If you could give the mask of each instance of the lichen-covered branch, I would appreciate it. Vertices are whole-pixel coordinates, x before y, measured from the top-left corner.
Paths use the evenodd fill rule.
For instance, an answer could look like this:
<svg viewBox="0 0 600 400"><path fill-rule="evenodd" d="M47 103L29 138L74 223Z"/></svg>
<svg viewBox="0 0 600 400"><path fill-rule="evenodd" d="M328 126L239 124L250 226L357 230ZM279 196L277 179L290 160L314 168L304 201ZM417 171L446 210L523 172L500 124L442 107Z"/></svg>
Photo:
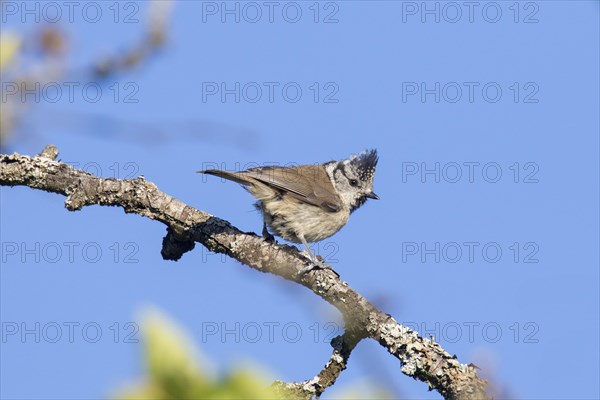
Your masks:
<svg viewBox="0 0 600 400"><path fill-rule="evenodd" d="M347 331L344 335L336 337L330 342L334 350L330 358L321 372L312 379L301 382L285 383L277 380L273 385L273 388L284 393L291 393L298 398L309 398L318 397L329 387L333 385L343 370L346 369L347 362L352 351L356 346L364 337L355 335Z"/></svg>
<svg viewBox="0 0 600 400"><path fill-rule="evenodd" d="M212 251L223 253L258 271L275 274L306 287L338 309L344 317L346 334L333 343L334 351L328 363L316 377L308 381L288 384L276 383L275 386L301 397L317 396L334 383L346 364L352 350L362 338L373 338L401 361L403 373L428 384L429 388L438 391L445 399L486 399L486 381L478 377L474 367L461 363L453 356L443 350L440 345L399 324L390 316L382 312L329 270L314 270L305 274L300 273L310 260L295 247L271 243L252 233L242 232L226 221L189 206L161 191L153 184L142 177L122 180L97 177L54 160L59 152L52 145L34 158L17 154L0 155L0 186L25 186L67 196L65 203L67 210L75 211L92 204L122 207L126 213L134 213L164 223L167 227L167 234L163 241L162 255L164 259L177 260L186 252L192 250L196 241Z"/></svg>

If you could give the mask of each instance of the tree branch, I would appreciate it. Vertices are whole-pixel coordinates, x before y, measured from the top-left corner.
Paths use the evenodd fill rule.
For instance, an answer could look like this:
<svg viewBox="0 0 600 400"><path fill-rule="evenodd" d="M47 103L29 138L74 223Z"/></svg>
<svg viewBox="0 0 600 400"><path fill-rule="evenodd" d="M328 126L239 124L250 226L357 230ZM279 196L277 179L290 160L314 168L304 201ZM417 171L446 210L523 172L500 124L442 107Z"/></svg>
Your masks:
<svg viewBox="0 0 600 400"><path fill-rule="evenodd" d="M486 399L486 381L478 377L474 366L459 363L456 358L443 350L440 345L399 324L390 316L379 310L328 269L303 274L299 272L311 261L295 247L271 243L252 233L242 232L226 221L189 206L163 192L142 177L121 180L97 177L54 160L59 152L49 145L43 152L33 157L18 155L0 155L0 186L26 186L66 196L65 207L71 211L80 210L85 206L94 204L122 207L126 213L134 213L164 223L167 227L167 234L163 241L162 255L164 259L177 260L186 252L192 250L196 241L214 252L223 253L258 271L275 274L306 287L338 309L344 317L346 334L332 340L333 354L324 369L314 378L308 381L285 384L277 381L274 386L300 397L317 396L334 383L346 364L352 350L364 338L374 339L401 361L403 373L428 384L430 390L437 390L445 399Z"/></svg>
<svg viewBox="0 0 600 400"><path fill-rule="evenodd" d="M314 396L319 397L328 387L333 385L343 370L346 370L346 365L352 351L363 337L355 335L348 331L344 335L335 337L330 343L334 349L333 353L325 366L318 375L312 379L301 382L285 383L277 380L272 387L277 391L294 394L294 397L311 399Z"/></svg>

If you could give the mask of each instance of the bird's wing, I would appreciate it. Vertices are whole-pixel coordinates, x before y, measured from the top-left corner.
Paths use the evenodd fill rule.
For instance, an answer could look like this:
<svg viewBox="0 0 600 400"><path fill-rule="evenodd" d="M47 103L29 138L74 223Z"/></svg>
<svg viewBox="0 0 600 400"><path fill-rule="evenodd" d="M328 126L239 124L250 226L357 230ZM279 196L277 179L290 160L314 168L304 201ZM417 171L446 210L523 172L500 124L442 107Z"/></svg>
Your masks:
<svg viewBox="0 0 600 400"><path fill-rule="evenodd" d="M264 184L282 191L303 202L320 207L329 212L336 212L342 210L342 203L340 198L337 194L329 177L324 168L320 165L307 165L292 168L286 167L262 167L250 169L241 173Z"/></svg>

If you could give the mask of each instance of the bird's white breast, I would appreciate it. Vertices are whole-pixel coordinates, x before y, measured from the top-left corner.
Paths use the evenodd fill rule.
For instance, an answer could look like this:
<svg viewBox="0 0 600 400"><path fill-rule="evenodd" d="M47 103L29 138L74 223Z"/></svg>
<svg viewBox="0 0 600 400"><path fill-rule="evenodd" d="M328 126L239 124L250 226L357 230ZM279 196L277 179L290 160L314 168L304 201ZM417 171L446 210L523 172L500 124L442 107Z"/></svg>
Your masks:
<svg viewBox="0 0 600 400"><path fill-rule="evenodd" d="M315 242L320 241L331 236L340 230L347 222L350 214L347 209L343 209L338 212L329 212L315 206L298 201L298 200L288 198L284 200L276 200L263 203L265 219L272 231L286 240L298 243L301 243L298 234L304 235L307 242ZM293 215L293 218L282 218L283 215Z"/></svg>

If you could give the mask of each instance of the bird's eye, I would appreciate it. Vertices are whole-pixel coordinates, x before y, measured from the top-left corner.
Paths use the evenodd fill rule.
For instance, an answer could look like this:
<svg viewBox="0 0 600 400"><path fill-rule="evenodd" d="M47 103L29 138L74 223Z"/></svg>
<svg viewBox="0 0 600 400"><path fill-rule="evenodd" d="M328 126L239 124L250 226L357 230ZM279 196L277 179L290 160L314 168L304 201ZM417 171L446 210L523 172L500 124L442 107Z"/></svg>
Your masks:
<svg viewBox="0 0 600 400"><path fill-rule="evenodd" d="M354 187L358 186L358 181L355 179L351 179L349 183L350 183L350 185Z"/></svg>

